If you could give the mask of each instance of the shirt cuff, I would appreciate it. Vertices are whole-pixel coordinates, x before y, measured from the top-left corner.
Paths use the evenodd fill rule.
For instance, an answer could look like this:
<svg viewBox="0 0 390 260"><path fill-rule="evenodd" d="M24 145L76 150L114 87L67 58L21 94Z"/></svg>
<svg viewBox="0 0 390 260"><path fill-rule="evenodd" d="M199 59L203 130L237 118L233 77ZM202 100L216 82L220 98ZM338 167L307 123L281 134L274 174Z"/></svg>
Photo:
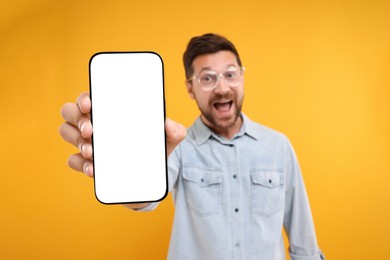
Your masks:
<svg viewBox="0 0 390 260"><path fill-rule="evenodd" d="M317 254L307 256L297 255L290 252L289 251L290 259L293 260L325 260L325 256L322 252L321 250L316 253Z"/></svg>
<svg viewBox="0 0 390 260"><path fill-rule="evenodd" d="M151 203L144 207L143 208L133 209L135 211L145 212L152 211L157 207L159 203L157 202L153 202L155 203Z"/></svg>

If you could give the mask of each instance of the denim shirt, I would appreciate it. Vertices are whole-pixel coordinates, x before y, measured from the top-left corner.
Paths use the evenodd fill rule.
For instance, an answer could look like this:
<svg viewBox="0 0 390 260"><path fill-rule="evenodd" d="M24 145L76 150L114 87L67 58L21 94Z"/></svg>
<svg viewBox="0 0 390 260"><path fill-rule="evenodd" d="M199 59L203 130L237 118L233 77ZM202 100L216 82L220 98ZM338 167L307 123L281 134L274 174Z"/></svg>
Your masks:
<svg viewBox="0 0 390 260"><path fill-rule="evenodd" d="M317 245L313 221L308 200L299 166L292 147L284 135L252 121L242 114L243 124L240 131L230 140L219 136L211 130L198 118L188 130L187 138L178 145L169 158L168 165L169 170L168 177L169 188L172 192L175 205L175 214L168 256L169 260L213 260L244 259L273 260L286 259L282 231L283 226L289 238L289 252L291 260L318 260L325 259ZM146 211L156 208L156 202L141 210Z"/></svg>

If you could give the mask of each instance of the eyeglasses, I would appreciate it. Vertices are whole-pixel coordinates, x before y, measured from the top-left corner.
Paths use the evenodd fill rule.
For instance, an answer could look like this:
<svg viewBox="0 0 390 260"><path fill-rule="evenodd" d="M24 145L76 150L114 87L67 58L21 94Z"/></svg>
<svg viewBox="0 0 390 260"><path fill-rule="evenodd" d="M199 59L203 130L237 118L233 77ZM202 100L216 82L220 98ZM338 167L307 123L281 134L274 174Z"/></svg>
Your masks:
<svg viewBox="0 0 390 260"><path fill-rule="evenodd" d="M202 88L207 91L213 90L218 85L220 78L223 78L228 86L232 87L236 87L240 85L242 83L243 77L243 73L246 69L244 67L240 67L238 68L234 66L233 66L223 73L218 73L214 71L208 70L201 71L200 75L195 75L186 80L189 81L195 79Z"/></svg>

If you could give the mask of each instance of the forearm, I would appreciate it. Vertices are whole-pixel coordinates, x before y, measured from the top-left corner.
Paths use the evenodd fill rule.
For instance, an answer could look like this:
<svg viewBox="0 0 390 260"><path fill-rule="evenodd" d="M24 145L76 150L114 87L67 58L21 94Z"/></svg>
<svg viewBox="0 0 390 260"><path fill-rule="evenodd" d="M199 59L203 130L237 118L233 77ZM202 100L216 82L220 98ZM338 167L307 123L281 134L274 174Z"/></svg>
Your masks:
<svg viewBox="0 0 390 260"><path fill-rule="evenodd" d="M129 209L133 209L134 210L143 208L147 207L150 203L136 203L134 204L121 204L125 207Z"/></svg>

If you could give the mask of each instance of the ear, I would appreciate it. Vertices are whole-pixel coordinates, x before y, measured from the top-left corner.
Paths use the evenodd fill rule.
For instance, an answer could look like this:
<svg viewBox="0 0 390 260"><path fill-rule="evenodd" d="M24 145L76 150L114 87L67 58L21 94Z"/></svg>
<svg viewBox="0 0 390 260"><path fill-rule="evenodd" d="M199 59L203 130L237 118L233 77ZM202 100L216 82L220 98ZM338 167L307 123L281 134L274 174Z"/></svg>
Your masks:
<svg viewBox="0 0 390 260"><path fill-rule="evenodd" d="M187 90L187 91L189 95L191 98L192 99L194 100L195 98L195 96L193 92L193 87L192 82L188 81L185 82Z"/></svg>

